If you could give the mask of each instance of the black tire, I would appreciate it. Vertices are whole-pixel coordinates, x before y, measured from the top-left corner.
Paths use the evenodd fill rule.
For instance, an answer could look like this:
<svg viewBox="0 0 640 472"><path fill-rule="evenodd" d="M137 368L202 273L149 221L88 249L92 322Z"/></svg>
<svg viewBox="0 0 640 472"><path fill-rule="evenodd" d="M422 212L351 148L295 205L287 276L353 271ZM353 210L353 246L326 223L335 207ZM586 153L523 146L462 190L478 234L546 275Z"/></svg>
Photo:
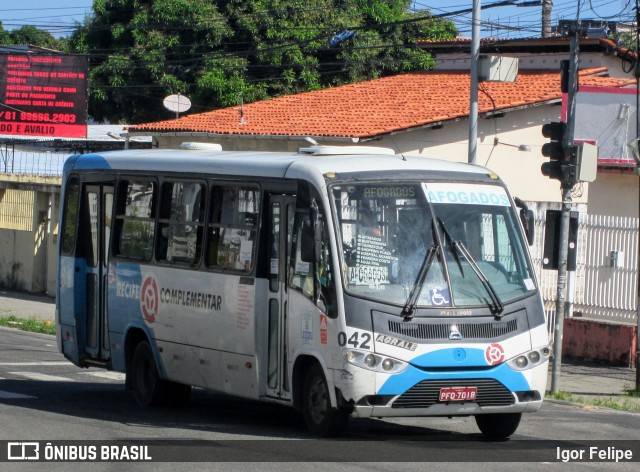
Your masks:
<svg viewBox="0 0 640 472"><path fill-rule="evenodd" d="M328 386L322 370L318 364L314 364L306 374L303 387L302 410L306 426L309 432L315 436L325 437L338 435L345 429L350 415L350 410L342 408L332 408L331 405Z"/></svg>
<svg viewBox="0 0 640 472"><path fill-rule="evenodd" d="M135 400L141 406L183 406L188 402L191 392L191 386L160 379L152 350L148 342L142 341L136 346L131 364L130 380Z"/></svg>
<svg viewBox="0 0 640 472"><path fill-rule="evenodd" d="M166 387L164 383L159 377L153 353L149 343L145 341L142 341L136 346L131 364L131 384L135 400L141 406L154 406L163 404L167 396Z"/></svg>
<svg viewBox="0 0 640 472"><path fill-rule="evenodd" d="M522 413L511 413L509 414L490 414L476 415L475 418L477 425L484 436L491 439L505 439L514 434L518 427L521 419Z"/></svg>

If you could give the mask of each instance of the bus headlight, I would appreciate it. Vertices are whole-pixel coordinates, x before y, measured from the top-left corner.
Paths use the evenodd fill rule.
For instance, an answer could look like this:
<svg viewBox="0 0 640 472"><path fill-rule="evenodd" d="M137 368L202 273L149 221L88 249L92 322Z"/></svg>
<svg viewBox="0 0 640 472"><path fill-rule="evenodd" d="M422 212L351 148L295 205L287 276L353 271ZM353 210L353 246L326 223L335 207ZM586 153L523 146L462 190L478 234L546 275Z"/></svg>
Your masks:
<svg viewBox="0 0 640 472"><path fill-rule="evenodd" d="M528 364L527 357L523 356L518 356L514 361L515 364L518 369L525 369Z"/></svg>
<svg viewBox="0 0 640 472"><path fill-rule="evenodd" d="M344 360L352 365L372 371L384 373L397 373L402 371L407 367L408 363L396 359L368 352L364 352L355 350L348 350L344 351Z"/></svg>
<svg viewBox="0 0 640 472"><path fill-rule="evenodd" d="M367 354L364 358L364 363L367 367L371 369L372 368L376 365L377 361L376 357L375 356L371 354Z"/></svg>
<svg viewBox="0 0 640 472"><path fill-rule="evenodd" d="M391 371L393 369L394 365L394 364L393 360L387 358L383 360L381 364L383 370L387 371Z"/></svg>
<svg viewBox="0 0 640 472"><path fill-rule="evenodd" d="M536 349L523 354L509 360L507 363L513 370L525 370L533 368L547 361L550 355L551 350L547 345L544 348Z"/></svg>

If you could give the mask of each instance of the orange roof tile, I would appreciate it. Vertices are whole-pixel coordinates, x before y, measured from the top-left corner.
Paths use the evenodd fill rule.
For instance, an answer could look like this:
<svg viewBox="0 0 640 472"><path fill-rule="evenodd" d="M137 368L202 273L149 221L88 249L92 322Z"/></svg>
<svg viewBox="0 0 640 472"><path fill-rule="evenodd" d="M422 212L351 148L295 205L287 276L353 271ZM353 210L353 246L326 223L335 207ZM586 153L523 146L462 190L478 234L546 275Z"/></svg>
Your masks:
<svg viewBox="0 0 640 472"><path fill-rule="evenodd" d="M243 135L314 136L364 138L467 117L469 113L469 100L470 79L468 71L432 71L406 74L251 103L243 106L243 123L241 123L240 108L236 106L182 117L178 119L136 125L128 128L132 132L156 133L167 132L200 132L216 134ZM559 72L541 71L521 71L515 82L485 82L481 84L478 107L481 113L539 104L561 98ZM633 85L636 80L611 78L594 75L606 73L607 68L597 68L580 71L580 83L584 85L616 87Z"/></svg>

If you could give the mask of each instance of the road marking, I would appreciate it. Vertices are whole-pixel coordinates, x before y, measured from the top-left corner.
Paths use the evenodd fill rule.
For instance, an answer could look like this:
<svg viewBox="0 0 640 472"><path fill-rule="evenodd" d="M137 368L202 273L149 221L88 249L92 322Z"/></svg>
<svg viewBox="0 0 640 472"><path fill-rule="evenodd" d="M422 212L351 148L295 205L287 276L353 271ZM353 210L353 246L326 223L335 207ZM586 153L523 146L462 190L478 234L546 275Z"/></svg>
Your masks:
<svg viewBox="0 0 640 472"><path fill-rule="evenodd" d="M14 375L27 378L32 380L47 381L56 381L73 382L74 380L67 377L63 377L44 374L32 372L10 372L11 375Z"/></svg>
<svg viewBox="0 0 640 472"><path fill-rule="evenodd" d="M34 396L4 391L0 391L0 399L36 399L39 397Z"/></svg>
<svg viewBox="0 0 640 472"><path fill-rule="evenodd" d="M0 366L72 366L73 364L67 361L53 361L49 362L45 361L41 361L37 362L4 362L0 363Z"/></svg>
<svg viewBox="0 0 640 472"><path fill-rule="evenodd" d="M101 378L120 381L125 380L126 376L124 373L117 372L111 371L105 371L103 372L83 372L79 374L84 375L88 375L96 377Z"/></svg>

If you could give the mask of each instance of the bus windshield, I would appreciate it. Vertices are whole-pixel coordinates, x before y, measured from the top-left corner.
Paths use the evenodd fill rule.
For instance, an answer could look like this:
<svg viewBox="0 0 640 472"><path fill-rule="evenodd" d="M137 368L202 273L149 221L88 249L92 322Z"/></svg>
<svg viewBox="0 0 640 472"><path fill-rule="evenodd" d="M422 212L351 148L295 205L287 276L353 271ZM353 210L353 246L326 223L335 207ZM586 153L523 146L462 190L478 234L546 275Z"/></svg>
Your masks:
<svg viewBox="0 0 640 472"><path fill-rule="evenodd" d="M331 186L337 215L337 225L342 243L341 264L346 291L350 294L406 307L403 312L416 307L489 307L498 315L503 305L535 290L533 271L529 261L517 218L506 192L502 186L476 183L426 182L360 183Z"/></svg>

